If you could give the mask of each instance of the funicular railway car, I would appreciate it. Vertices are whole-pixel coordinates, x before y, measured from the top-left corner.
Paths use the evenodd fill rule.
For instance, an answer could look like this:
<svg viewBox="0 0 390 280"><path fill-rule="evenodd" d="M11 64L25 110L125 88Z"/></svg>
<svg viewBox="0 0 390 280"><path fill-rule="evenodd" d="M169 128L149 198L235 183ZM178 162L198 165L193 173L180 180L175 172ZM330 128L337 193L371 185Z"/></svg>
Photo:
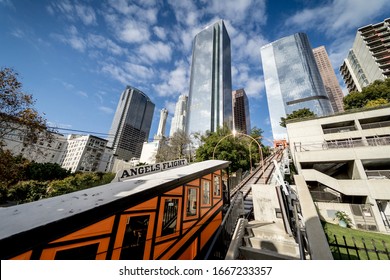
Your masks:
<svg viewBox="0 0 390 280"><path fill-rule="evenodd" d="M227 176L228 161L210 160L135 178L126 179L122 181L33 202L0 209L0 259L40 259L44 260L59 259L95 259L99 260L138 259L200 259L222 221L222 208L228 200L229 190Z"/></svg>

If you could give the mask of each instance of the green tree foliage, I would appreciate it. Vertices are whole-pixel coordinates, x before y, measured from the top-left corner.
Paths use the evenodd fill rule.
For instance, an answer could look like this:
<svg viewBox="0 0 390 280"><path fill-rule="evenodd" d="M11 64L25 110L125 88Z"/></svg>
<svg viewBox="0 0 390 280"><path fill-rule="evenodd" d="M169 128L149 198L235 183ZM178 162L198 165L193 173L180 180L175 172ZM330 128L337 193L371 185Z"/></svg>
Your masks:
<svg viewBox="0 0 390 280"><path fill-rule="evenodd" d="M18 182L25 179L25 171L30 162L21 156L15 156L8 150L0 149L0 184L6 188L17 183Z"/></svg>
<svg viewBox="0 0 390 280"><path fill-rule="evenodd" d="M13 135L18 132L24 133L24 143L30 146L35 143L41 138L50 139L50 134L48 133L46 121L33 106L36 103L31 94L23 93L21 82L18 81L18 75L12 68L1 68L0 71L0 144L3 144L5 138Z"/></svg>
<svg viewBox="0 0 390 280"><path fill-rule="evenodd" d="M205 136L201 136L201 141L202 145L196 150L196 161L201 161L213 159L213 152L214 154L214 159L226 160L231 162L230 168L233 172L239 169L249 170L251 165L250 159L252 158L252 162L259 162L260 160L259 146L249 137L238 134L239 135L234 136L229 128L225 127L219 128L213 133L207 132ZM261 144L261 138L262 130L255 128L252 132L252 137Z"/></svg>
<svg viewBox="0 0 390 280"><path fill-rule="evenodd" d="M46 195L47 184L48 183L31 180L27 181L21 181L16 184L9 189L7 197L9 201L14 201L18 203L23 203L35 201L43 198L47 196Z"/></svg>
<svg viewBox="0 0 390 280"><path fill-rule="evenodd" d="M52 197L77 191L110 183L116 175L112 173L107 173L97 172L95 173L79 173L73 174L61 180L45 181L29 180L25 181L21 181L10 187L5 188L0 183L0 202L4 203L7 201L12 201L18 203L24 203L38 200L43 198Z"/></svg>
<svg viewBox="0 0 390 280"><path fill-rule="evenodd" d="M63 168L58 164L56 163L40 163L32 162L26 166L25 175L26 179L31 180L43 181L63 179L69 176L71 173L70 171Z"/></svg>
<svg viewBox="0 0 390 280"><path fill-rule="evenodd" d="M383 81L378 79L368 86L363 88L361 92L352 92L345 96L343 100L344 106L346 110L357 108L370 107L377 105L379 106L390 102L390 78L388 78Z"/></svg>
<svg viewBox="0 0 390 280"><path fill-rule="evenodd" d="M291 114L287 114L287 116L285 117L281 117L280 126L285 127L286 127L286 123L288 120L297 119L303 119L311 117L315 117L316 115L311 111L307 108L303 108L292 112Z"/></svg>
<svg viewBox="0 0 390 280"><path fill-rule="evenodd" d="M372 108L388 104L390 102L383 98L379 98L377 99L368 101L365 105L364 107L367 108Z"/></svg>
<svg viewBox="0 0 390 280"><path fill-rule="evenodd" d="M15 156L8 150L4 150L0 149L0 182L3 186L7 187L12 186L21 181L35 180L40 181L45 181L59 179L63 179L70 175L70 171L63 168L59 165L55 163L41 163L31 162L21 156L22 155Z"/></svg>

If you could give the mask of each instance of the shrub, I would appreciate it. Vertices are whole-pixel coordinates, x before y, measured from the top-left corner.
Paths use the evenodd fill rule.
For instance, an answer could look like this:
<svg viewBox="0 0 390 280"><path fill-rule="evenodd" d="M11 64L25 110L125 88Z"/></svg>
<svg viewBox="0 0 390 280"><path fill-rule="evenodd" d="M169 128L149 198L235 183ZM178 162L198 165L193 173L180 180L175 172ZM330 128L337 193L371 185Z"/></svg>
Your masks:
<svg viewBox="0 0 390 280"><path fill-rule="evenodd" d="M47 196L46 191L47 187L47 183L45 182L41 182L33 180L29 180L31 181L22 181L11 187L8 191L8 195L7 195L9 200L19 202L17 203L22 203L35 201L43 198Z"/></svg>

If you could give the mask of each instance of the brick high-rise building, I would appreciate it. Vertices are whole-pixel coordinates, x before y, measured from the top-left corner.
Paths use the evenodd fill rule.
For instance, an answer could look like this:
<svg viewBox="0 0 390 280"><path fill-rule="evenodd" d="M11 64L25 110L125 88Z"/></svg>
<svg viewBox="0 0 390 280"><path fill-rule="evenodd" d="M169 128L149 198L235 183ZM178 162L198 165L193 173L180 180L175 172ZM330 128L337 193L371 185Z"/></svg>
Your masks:
<svg viewBox="0 0 390 280"><path fill-rule="evenodd" d="M333 108L334 112L343 112L344 110L343 103L343 99L344 95L342 91L333 68L330 61L329 57L324 46L320 46L312 50L319 70L327 93L330 101Z"/></svg>
<svg viewBox="0 0 390 280"><path fill-rule="evenodd" d="M247 96L244 89L237 89L239 90L235 90L232 92L233 102L233 107L234 125L234 129L239 132L245 133L246 134L250 134L251 128L250 121L249 104Z"/></svg>

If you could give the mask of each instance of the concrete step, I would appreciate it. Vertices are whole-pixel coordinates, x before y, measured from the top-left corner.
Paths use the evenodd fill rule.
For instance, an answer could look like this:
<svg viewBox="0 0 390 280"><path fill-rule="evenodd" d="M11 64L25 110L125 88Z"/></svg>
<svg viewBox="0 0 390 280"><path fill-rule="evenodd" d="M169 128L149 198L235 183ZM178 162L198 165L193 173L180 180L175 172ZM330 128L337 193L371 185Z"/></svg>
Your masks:
<svg viewBox="0 0 390 280"><path fill-rule="evenodd" d="M267 250L279 254L289 256L295 258L299 258L299 248L294 238L286 233L282 222L278 221L274 222L274 221L266 223L262 222L250 221L246 227L246 233L243 238L246 246L255 249L260 250Z"/></svg>
<svg viewBox="0 0 390 280"><path fill-rule="evenodd" d="M252 260L297 260L298 258L293 256L285 255L280 254L273 251L265 250L267 249L260 250L255 248L249 247L244 247L242 246L238 248L241 254L241 259Z"/></svg>

